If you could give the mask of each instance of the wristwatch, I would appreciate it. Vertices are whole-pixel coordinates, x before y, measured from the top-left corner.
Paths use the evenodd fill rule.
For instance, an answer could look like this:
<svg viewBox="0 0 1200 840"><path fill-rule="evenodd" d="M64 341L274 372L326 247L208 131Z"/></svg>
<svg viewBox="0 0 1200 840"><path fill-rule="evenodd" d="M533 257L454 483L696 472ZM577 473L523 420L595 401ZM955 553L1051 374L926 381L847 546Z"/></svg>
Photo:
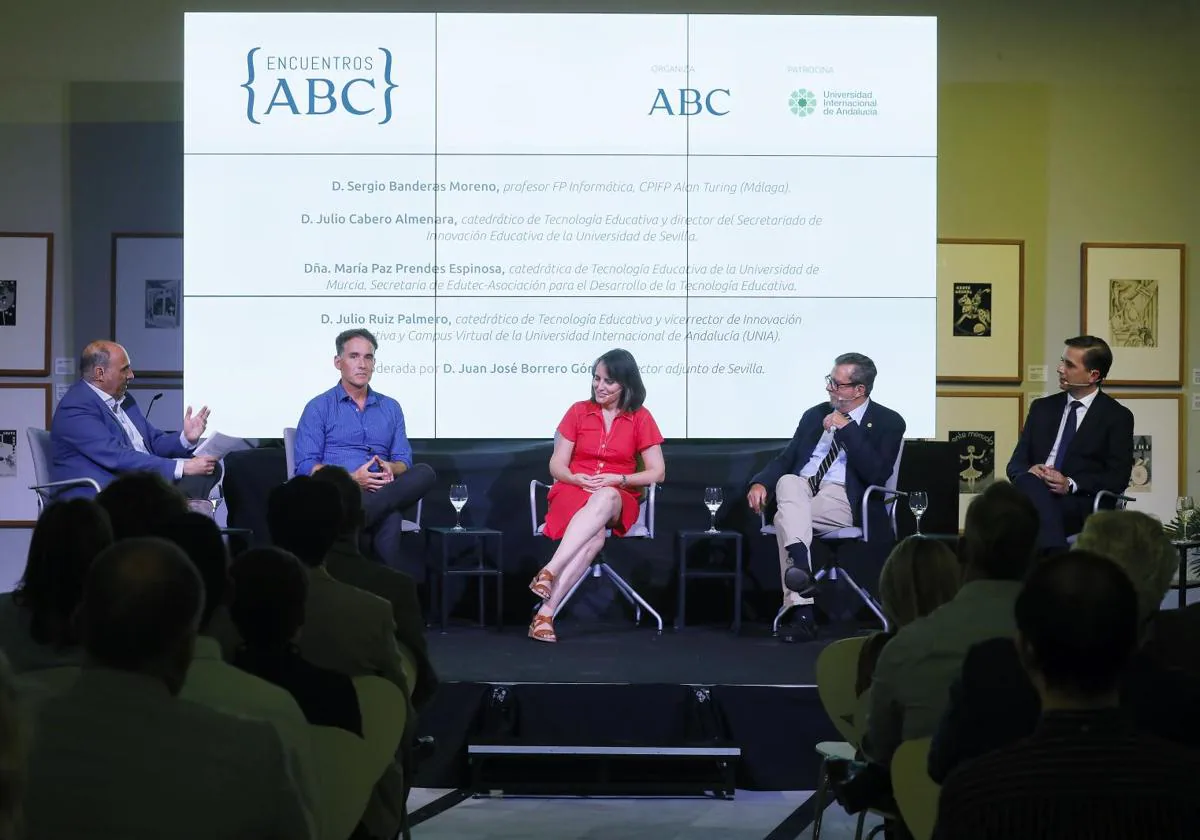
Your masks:
<svg viewBox="0 0 1200 840"><path fill-rule="evenodd" d="M621 485L623 488L627 486L627 476L623 474L621 477Z"/></svg>

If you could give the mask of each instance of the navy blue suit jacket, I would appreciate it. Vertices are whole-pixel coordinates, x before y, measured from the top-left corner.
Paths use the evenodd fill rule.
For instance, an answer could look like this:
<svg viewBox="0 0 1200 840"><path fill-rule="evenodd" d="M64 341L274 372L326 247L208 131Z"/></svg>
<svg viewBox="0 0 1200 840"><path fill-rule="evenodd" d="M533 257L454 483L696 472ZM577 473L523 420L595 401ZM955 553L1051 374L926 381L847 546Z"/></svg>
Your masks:
<svg viewBox="0 0 1200 840"><path fill-rule="evenodd" d="M1076 483L1079 491L1071 497L1082 497L1080 508L1090 511L1094 495L1102 489L1121 494L1128 488L1133 465L1133 439L1134 419L1131 411L1101 390L1096 395L1067 451L1061 472ZM1007 475L1011 482L1035 464L1044 463L1056 439L1068 397L1066 391L1038 399L1031 404L1021 435L1007 466Z"/></svg>
<svg viewBox="0 0 1200 840"><path fill-rule="evenodd" d="M51 481L85 477L95 479L102 489L122 473L141 471L157 472L170 482L175 480L175 459L191 457L191 452L180 444L179 432L162 432L147 421L132 395L125 396L122 407L142 436L148 452L143 454L135 450L119 421L108 407L86 382L80 380L66 392L55 411L50 429L52 446ZM58 499L93 495L90 488L78 487L62 491Z"/></svg>
<svg viewBox="0 0 1200 840"><path fill-rule="evenodd" d="M867 486L886 484L893 471L906 428L905 420L896 412L872 400L868 404L860 425L852 421L837 432L836 437L846 452L846 493L851 505L854 526L862 527L862 498ZM799 474L811 458L814 450L824 432L823 421L832 409L829 402L823 402L805 411L790 443L749 482L762 484L772 494L778 481L785 474ZM868 511L871 543L893 540L893 536L883 497L877 495L870 500Z"/></svg>

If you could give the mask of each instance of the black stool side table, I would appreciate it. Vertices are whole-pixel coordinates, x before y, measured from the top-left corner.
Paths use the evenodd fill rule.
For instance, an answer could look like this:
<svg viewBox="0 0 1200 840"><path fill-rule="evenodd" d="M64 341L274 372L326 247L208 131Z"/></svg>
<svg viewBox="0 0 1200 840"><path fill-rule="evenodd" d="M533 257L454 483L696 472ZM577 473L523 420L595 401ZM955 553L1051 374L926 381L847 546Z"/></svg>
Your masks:
<svg viewBox="0 0 1200 840"><path fill-rule="evenodd" d="M686 583L689 578L726 579L732 578L734 582L734 614L732 630L735 634L740 632L741 624L743 550L741 532L737 531L721 530L715 533L704 530L679 530L677 534L677 540L679 563L679 583L677 615L674 626L678 630L683 629L685 625ZM734 569L687 569L687 550L689 543L703 540L732 540L734 544Z"/></svg>
<svg viewBox="0 0 1200 840"><path fill-rule="evenodd" d="M1179 555L1179 563L1178 580L1175 585L1178 589L1178 608L1183 609L1186 605L1186 592L1188 588L1187 573L1187 561L1189 549L1200 548L1200 539L1174 539L1170 541L1176 548Z"/></svg>
<svg viewBox="0 0 1200 840"><path fill-rule="evenodd" d="M433 609L435 600L440 601L440 620L442 632L446 630L448 618L448 589L445 578L452 576L473 577L478 578L479 618L480 627L485 626L485 578L494 578L496 583L496 623L498 631L502 629L503 615L503 531L477 527L464 527L461 531L449 526L434 526L422 529L426 532L426 553L428 557L429 541L432 534L439 534L441 543L440 565L432 568L429 609ZM474 544L475 564L455 566L450 565L450 544L456 539L470 539ZM494 541L493 564L489 566L485 561L485 544L490 539Z"/></svg>

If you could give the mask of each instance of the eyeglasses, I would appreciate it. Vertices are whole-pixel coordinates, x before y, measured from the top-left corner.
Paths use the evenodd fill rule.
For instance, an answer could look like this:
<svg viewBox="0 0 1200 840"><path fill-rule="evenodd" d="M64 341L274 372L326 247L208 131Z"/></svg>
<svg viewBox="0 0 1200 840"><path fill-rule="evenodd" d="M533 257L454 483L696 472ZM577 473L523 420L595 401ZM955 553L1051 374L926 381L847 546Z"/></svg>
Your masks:
<svg viewBox="0 0 1200 840"><path fill-rule="evenodd" d="M831 375L826 375L825 382L827 389L832 389L834 390L846 387L856 387L859 383L853 381L842 383L836 382Z"/></svg>

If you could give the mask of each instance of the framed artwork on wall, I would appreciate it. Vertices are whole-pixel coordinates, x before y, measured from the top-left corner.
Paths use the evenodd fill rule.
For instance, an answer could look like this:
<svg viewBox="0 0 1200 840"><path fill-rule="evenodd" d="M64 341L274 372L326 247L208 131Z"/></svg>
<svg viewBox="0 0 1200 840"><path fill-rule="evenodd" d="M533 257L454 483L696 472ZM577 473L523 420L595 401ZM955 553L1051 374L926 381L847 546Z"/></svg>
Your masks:
<svg viewBox="0 0 1200 840"><path fill-rule="evenodd" d="M0 376L49 376L51 371L51 332L53 253L53 234L0 232Z"/></svg>
<svg viewBox="0 0 1200 840"><path fill-rule="evenodd" d="M1127 494L1136 500L1128 508L1153 515L1169 523L1175 516L1177 499L1186 483L1186 465L1184 398L1183 394L1143 393L1123 393L1107 392L1134 413L1134 465Z"/></svg>
<svg viewBox="0 0 1200 840"><path fill-rule="evenodd" d="M1023 395L1016 391L962 391L938 390L936 398L937 438L954 444L957 451L959 484L959 529L963 527L967 508L972 500L994 482L1006 480L1005 468L1018 441L1025 413Z"/></svg>
<svg viewBox="0 0 1200 840"><path fill-rule="evenodd" d="M165 431L181 430L184 408L183 383L171 383L149 384L136 379L128 387L128 393L134 397L142 413L158 428Z"/></svg>
<svg viewBox="0 0 1200 840"><path fill-rule="evenodd" d="M939 239L937 247L937 378L939 382L1018 384L1023 380L1024 240Z"/></svg>
<svg viewBox="0 0 1200 840"><path fill-rule="evenodd" d="M112 237L111 266L111 305L110 324L112 339L126 347L136 374L152 377L182 377L183 359L183 246L182 233L115 233Z"/></svg>
<svg viewBox="0 0 1200 840"><path fill-rule="evenodd" d="M38 513L37 495L29 488L38 483L27 431L31 427L45 429L49 427L52 410L52 386L48 383L0 383L0 528L30 528L35 524Z"/></svg>
<svg viewBox="0 0 1200 840"><path fill-rule="evenodd" d="M1081 298L1082 332L1104 338L1112 348L1114 357L1113 374L1107 381L1108 385L1181 386L1184 381L1186 280L1186 257L1184 244L1157 244L1083 243L1081 247Z"/></svg>

